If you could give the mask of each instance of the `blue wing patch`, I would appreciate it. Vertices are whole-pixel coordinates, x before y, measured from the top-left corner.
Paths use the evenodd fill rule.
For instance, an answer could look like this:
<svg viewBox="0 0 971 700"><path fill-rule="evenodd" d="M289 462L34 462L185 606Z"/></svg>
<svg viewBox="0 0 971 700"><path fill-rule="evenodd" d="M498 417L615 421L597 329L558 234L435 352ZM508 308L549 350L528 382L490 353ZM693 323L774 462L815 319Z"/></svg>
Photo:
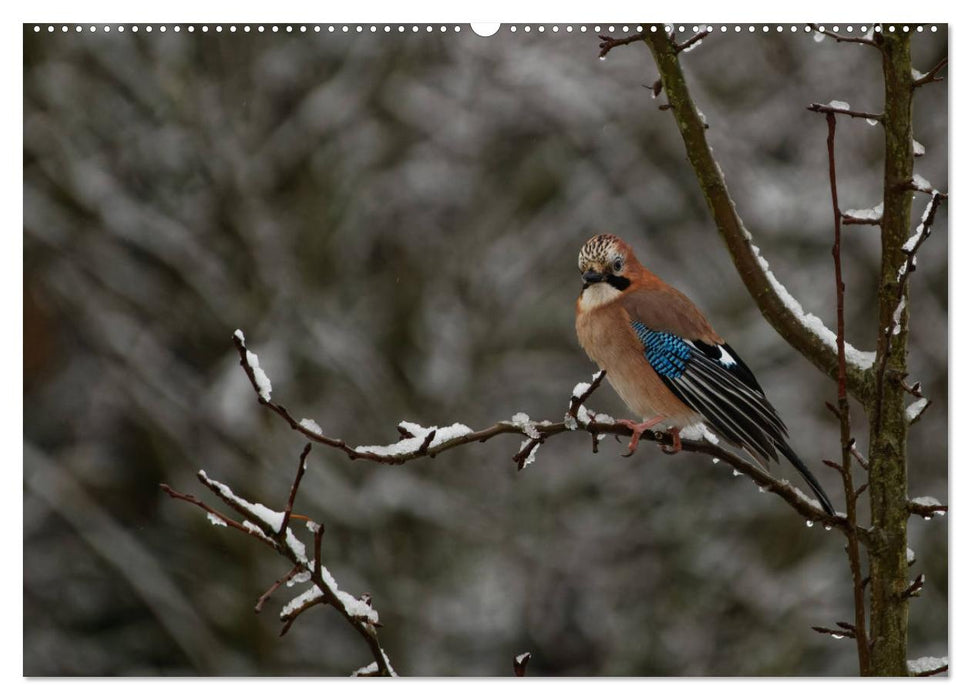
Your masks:
<svg viewBox="0 0 971 700"><path fill-rule="evenodd" d="M691 354L691 349L687 342L673 333L654 331L637 321L632 321L631 325L644 347L644 354L648 362L657 373L667 378L680 378L684 372Z"/></svg>

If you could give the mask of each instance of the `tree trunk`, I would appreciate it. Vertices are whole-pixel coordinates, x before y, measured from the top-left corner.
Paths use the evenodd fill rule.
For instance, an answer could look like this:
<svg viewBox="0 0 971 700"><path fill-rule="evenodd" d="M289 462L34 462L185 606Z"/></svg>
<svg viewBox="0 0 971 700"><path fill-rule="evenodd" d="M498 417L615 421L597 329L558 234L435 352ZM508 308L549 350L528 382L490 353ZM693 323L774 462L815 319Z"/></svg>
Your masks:
<svg viewBox="0 0 971 700"><path fill-rule="evenodd" d="M879 288L878 337L883 338L877 349L874 399L868 409L870 421L869 469L872 527L869 554L872 669L873 675L907 676L908 599L903 595L909 584L907 558L908 484L906 454L908 425L904 410L905 393L901 381L907 372L908 312L906 306L899 315L899 333L890 333L901 294L899 275L907 255L900 249L909 238L913 189L912 78L909 33L875 33L875 38L882 53L885 88L884 122L886 143L881 266ZM905 283L902 299L907 300L908 291Z"/></svg>

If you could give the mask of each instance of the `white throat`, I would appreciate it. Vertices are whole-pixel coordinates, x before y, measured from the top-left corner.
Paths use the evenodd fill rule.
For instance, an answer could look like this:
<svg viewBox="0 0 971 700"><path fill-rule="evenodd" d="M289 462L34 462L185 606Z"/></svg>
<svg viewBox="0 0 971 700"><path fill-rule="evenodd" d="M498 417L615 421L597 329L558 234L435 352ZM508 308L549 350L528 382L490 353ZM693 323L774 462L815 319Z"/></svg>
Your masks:
<svg viewBox="0 0 971 700"><path fill-rule="evenodd" d="M620 296L622 292L608 283L601 282L593 284L582 291L579 301L579 305L580 311L585 312L600 307L613 301Z"/></svg>

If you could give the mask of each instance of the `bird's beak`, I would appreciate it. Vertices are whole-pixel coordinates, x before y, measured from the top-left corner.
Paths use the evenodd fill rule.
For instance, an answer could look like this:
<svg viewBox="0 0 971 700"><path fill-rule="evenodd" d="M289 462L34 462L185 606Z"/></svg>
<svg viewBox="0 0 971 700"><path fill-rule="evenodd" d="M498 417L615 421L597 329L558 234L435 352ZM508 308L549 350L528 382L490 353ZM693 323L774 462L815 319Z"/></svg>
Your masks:
<svg viewBox="0 0 971 700"><path fill-rule="evenodd" d="M589 270L583 273L582 278L586 284L592 284L604 281L604 275L600 273L596 272L592 270Z"/></svg>

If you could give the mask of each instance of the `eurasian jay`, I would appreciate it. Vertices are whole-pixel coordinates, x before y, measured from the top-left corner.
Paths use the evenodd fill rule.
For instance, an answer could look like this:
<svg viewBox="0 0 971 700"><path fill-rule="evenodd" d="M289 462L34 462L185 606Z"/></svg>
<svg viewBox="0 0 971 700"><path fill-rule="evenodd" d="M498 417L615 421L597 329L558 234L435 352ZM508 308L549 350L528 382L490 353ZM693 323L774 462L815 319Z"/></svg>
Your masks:
<svg viewBox="0 0 971 700"><path fill-rule="evenodd" d="M674 453L680 449L679 431L686 426L702 423L731 445L743 449L762 465L778 461L777 451L782 453L804 477L828 514L835 514L832 505L819 483L787 443L788 431L754 376L735 351L718 335L696 306L685 295L665 283L639 262L630 246L615 235L600 234L587 241L579 252L579 267L584 284L576 306L576 328L580 344L592 360L606 371L607 379L632 412L644 419L639 423L628 420L618 421L633 431L626 457L634 453L643 432L659 424L670 429Z"/></svg>

